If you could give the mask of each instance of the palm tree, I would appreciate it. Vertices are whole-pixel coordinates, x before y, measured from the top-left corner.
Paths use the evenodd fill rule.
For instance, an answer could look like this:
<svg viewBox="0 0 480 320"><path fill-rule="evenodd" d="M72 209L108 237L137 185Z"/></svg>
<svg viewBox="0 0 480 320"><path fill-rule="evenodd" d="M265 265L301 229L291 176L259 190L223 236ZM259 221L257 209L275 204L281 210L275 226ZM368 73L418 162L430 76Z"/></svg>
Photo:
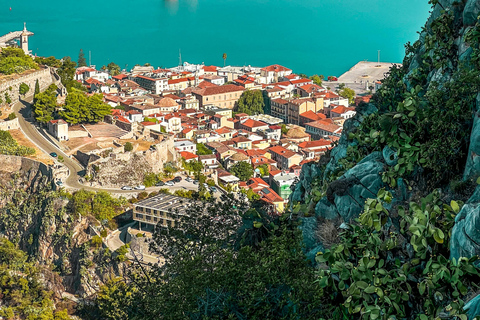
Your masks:
<svg viewBox="0 0 480 320"><path fill-rule="evenodd" d="M227 54L225 53L223 53L223 57L222 55L224 62L224 68L225 66L225 62L227 58Z"/></svg>

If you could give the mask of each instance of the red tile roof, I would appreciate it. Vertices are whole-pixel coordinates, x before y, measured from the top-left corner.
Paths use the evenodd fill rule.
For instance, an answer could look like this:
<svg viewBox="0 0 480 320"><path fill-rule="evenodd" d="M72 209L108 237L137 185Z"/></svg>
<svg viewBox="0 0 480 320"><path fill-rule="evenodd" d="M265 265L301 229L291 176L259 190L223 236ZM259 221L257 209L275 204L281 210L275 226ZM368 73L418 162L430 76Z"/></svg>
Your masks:
<svg viewBox="0 0 480 320"><path fill-rule="evenodd" d="M129 77L125 74L118 74L120 75L112 76L112 78L118 80L122 80L127 78Z"/></svg>
<svg viewBox="0 0 480 320"><path fill-rule="evenodd" d="M264 71L271 72L273 71L274 72L291 71L291 69L289 69L280 65L276 64L275 65L271 65L263 68L260 70Z"/></svg>
<svg viewBox="0 0 480 320"><path fill-rule="evenodd" d="M184 152L180 152L180 155L186 160L195 159L199 158L197 157L199 156L192 153L187 151L182 151Z"/></svg>
<svg viewBox="0 0 480 320"><path fill-rule="evenodd" d="M271 152L275 153L282 156L286 158L289 158L296 155L296 153L281 146L273 146L275 147L270 147L268 150Z"/></svg>
<svg viewBox="0 0 480 320"><path fill-rule="evenodd" d="M306 149L322 148L322 147L326 148L330 146L332 143L332 141L329 141L322 139L314 141L306 141L299 144L299 148Z"/></svg>
<svg viewBox="0 0 480 320"><path fill-rule="evenodd" d="M346 107L342 105L341 105L337 107L336 107L330 111L334 113L341 114L346 113L348 111L353 111L356 109L354 108Z"/></svg>
<svg viewBox="0 0 480 320"><path fill-rule="evenodd" d="M217 68L219 67L213 66L203 66L203 70L206 72L217 72Z"/></svg>
<svg viewBox="0 0 480 320"><path fill-rule="evenodd" d="M232 84L228 85L211 87L207 87L203 89L195 90L192 92L201 96L205 96L221 94L233 92L243 91L246 89L245 88L235 85Z"/></svg>
<svg viewBox="0 0 480 320"><path fill-rule="evenodd" d="M315 121L322 119L322 117L321 117L314 112L310 110L300 114L299 116L308 119L312 121L312 122Z"/></svg>
<svg viewBox="0 0 480 320"><path fill-rule="evenodd" d="M242 125L248 128L255 128L260 127L267 126L267 124L263 122L251 119L249 119L242 123Z"/></svg>
<svg viewBox="0 0 480 320"><path fill-rule="evenodd" d="M317 120L319 121L309 122L311 123L306 123L305 126L309 126L323 130L327 132L335 133L336 132L338 133L341 128L341 127L334 124L332 124L324 120Z"/></svg>

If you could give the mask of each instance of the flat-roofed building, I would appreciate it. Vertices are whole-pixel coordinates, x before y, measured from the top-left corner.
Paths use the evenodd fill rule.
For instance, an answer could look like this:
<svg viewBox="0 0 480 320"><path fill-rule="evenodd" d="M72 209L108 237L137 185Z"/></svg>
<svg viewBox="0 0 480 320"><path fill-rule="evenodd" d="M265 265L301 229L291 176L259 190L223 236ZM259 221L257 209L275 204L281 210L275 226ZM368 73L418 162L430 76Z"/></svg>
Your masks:
<svg viewBox="0 0 480 320"><path fill-rule="evenodd" d="M154 78L141 75L138 75L138 76L134 78L135 82L137 83L143 88L150 91L155 94L158 94L169 89L168 79L166 78Z"/></svg>
<svg viewBox="0 0 480 320"><path fill-rule="evenodd" d="M141 228L143 223L144 224L167 227L175 227L179 216L186 214L186 210L189 206L196 205L201 207L201 202L195 201L191 199L165 194L159 194L159 195L140 201L134 204L133 215L133 220L139 222Z"/></svg>

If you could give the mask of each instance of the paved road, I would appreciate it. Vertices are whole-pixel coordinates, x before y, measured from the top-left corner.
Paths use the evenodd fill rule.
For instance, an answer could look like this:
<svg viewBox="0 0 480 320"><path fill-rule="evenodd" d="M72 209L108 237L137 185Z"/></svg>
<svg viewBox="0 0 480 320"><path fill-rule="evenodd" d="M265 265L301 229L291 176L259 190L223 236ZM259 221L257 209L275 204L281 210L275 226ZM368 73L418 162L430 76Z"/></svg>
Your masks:
<svg viewBox="0 0 480 320"><path fill-rule="evenodd" d="M18 119L20 127L26 137L30 140L40 149L47 154L54 152L64 158L63 164L68 168L69 174L67 178L64 182L65 186L72 189L83 189L91 191L106 191L121 194L127 194L135 195L144 190L122 190L118 188L90 187L80 183L79 180L80 176L79 173L85 169L80 164L72 159L55 145L44 137L38 130L32 118L30 118L31 104L33 96L31 96L24 100L19 102L13 107ZM159 187L151 187L146 189L147 192L157 191L163 188L166 188L172 191L180 190L181 189L198 191L198 185L183 180L179 183L177 183L172 187L165 186Z"/></svg>

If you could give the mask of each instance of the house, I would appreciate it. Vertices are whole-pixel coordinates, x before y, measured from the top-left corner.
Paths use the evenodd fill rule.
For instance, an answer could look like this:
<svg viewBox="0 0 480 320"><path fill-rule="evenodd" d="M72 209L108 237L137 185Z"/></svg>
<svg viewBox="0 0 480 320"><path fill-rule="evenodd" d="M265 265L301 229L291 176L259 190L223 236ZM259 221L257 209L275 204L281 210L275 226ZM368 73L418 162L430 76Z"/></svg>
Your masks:
<svg viewBox="0 0 480 320"><path fill-rule="evenodd" d="M233 109L236 103L244 91L244 88L236 85L232 84L228 85L212 87L207 87L203 89L198 89L193 91L192 93L199 101L200 108L203 108L208 105L213 106L217 108L224 108Z"/></svg>
<svg viewBox="0 0 480 320"><path fill-rule="evenodd" d="M176 101L171 98L167 97L162 97L164 98L160 99L156 106L158 106L160 112L173 112L178 110L179 109L179 105Z"/></svg>
<svg viewBox="0 0 480 320"><path fill-rule="evenodd" d="M217 75L217 68L219 67L213 66L203 66L204 74L205 75Z"/></svg>
<svg viewBox="0 0 480 320"><path fill-rule="evenodd" d="M288 101L287 122L292 124L299 125L300 123L300 114L304 113L308 111L311 111L315 113L323 109L323 100L321 99L314 100L309 98L305 99L293 99Z"/></svg>
<svg viewBox="0 0 480 320"><path fill-rule="evenodd" d="M311 110L309 110L299 115L299 125L303 127L305 127L306 122L307 123L325 119L328 117L322 113L316 113Z"/></svg>
<svg viewBox="0 0 480 320"><path fill-rule="evenodd" d="M181 109L191 109L198 110L199 108L199 103L198 99L194 98L196 97L191 95L189 96L188 96L180 98L179 104Z"/></svg>
<svg viewBox="0 0 480 320"><path fill-rule="evenodd" d="M140 112L136 110L133 109L126 112L125 113L125 114L128 118L130 122L142 122L144 118L143 114ZM151 115L148 116L151 117Z"/></svg>
<svg viewBox="0 0 480 320"><path fill-rule="evenodd" d="M314 140L317 140L324 137L329 136L334 136L341 137L342 127L331 123L324 120L319 120L305 124L306 133L310 134Z"/></svg>
<svg viewBox="0 0 480 320"><path fill-rule="evenodd" d="M276 98L278 99L272 99L271 102L271 115L278 118L282 119L285 122L287 122L288 108L288 101L284 99L280 98Z"/></svg>
<svg viewBox="0 0 480 320"><path fill-rule="evenodd" d="M168 80L167 78L154 78L141 75L137 75L134 79L136 83L137 83L143 88L150 91L155 94L158 94L169 89Z"/></svg>
<svg viewBox="0 0 480 320"><path fill-rule="evenodd" d="M178 140L174 142L174 148L180 152L188 151L189 152L196 154L197 150L197 148L196 144L188 140Z"/></svg>
<svg viewBox="0 0 480 320"><path fill-rule="evenodd" d="M214 84L220 86L224 85L225 83L225 78L217 75L205 75L203 78L203 80Z"/></svg>
<svg viewBox="0 0 480 320"><path fill-rule="evenodd" d="M50 120L47 124L48 132L53 136L60 141L67 140L69 140L68 133L68 123L61 119L57 120Z"/></svg>
<svg viewBox="0 0 480 320"><path fill-rule="evenodd" d="M288 199L291 193L292 193L291 187L297 180L298 182L298 178L295 174L291 173L287 173L281 172L282 173L276 175L272 177L272 188L278 195L284 199Z"/></svg>
<svg viewBox="0 0 480 320"><path fill-rule="evenodd" d="M261 82L267 84L277 82L281 78L290 75L292 72L292 70L277 64L273 65L271 65L263 68L260 70Z"/></svg>
<svg viewBox="0 0 480 320"><path fill-rule="evenodd" d="M240 179L233 175L227 171L222 169L217 169L216 171L217 183L219 185L224 189L226 190L230 190L234 192L238 192L239 190L239 185Z"/></svg>
<svg viewBox="0 0 480 320"><path fill-rule="evenodd" d="M324 109L326 109L330 108L330 104L342 105L346 107L350 106L349 105L349 102L347 98L344 98L333 92L329 90L327 90L327 91L316 94L315 96L322 97L324 102Z"/></svg>
<svg viewBox="0 0 480 320"><path fill-rule="evenodd" d="M307 133L306 133L304 128L297 126L292 126L294 127L290 128L285 136L286 141L298 144L305 141L310 141L311 137L311 135Z"/></svg>
<svg viewBox="0 0 480 320"><path fill-rule="evenodd" d="M168 79L168 87L170 90L181 91L189 87L189 82L187 78L180 78L176 79Z"/></svg>
<svg viewBox="0 0 480 320"><path fill-rule="evenodd" d="M251 89L255 87L256 86L255 82L255 78L252 77L247 75L243 75L234 80L234 82L235 84L243 87L246 89Z"/></svg>
<svg viewBox="0 0 480 320"><path fill-rule="evenodd" d="M245 162L249 164L251 163L250 158L245 154L241 152L238 152L225 159L226 168L228 169L235 165L237 163L241 162Z"/></svg>
<svg viewBox="0 0 480 320"><path fill-rule="evenodd" d="M323 154L329 149L331 148L333 142L328 140L320 139L321 140L307 141L303 142L298 145L300 151L304 152L305 156L305 158L316 158Z"/></svg>
<svg viewBox="0 0 480 320"><path fill-rule="evenodd" d="M301 97L311 97L316 93L318 93L326 91L326 89L322 87L315 84L308 84L301 86L297 87L297 94Z"/></svg>
<svg viewBox="0 0 480 320"><path fill-rule="evenodd" d="M251 132L255 132L259 130L266 130L270 127L265 123L260 121L258 121L251 119L246 119L248 120L240 121L239 128L239 129L244 130Z"/></svg>
<svg viewBox="0 0 480 320"><path fill-rule="evenodd" d="M238 149L242 149L247 150L252 148L252 141L242 136L239 136L228 141L231 142L232 142L234 147Z"/></svg>
<svg viewBox="0 0 480 320"><path fill-rule="evenodd" d="M164 121L160 124L162 128L164 128L166 132L168 132L179 133L182 129L181 122L181 118L172 113L169 114L168 114L164 117Z"/></svg>
<svg viewBox="0 0 480 320"><path fill-rule="evenodd" d="M340 105L330 111L330 118L341 117L345 119L348 119L353 117L356 113L355 108L353 107L346 107L342 105Z"/></svg>
<svg viewBox="0 0 480 320"><path fill-rule="evenodd" d="M217 159L215 155L211 154L212 155L200 155L198 159L201 161L204 166L205 169L213 169L218 168L219 164L218 165Z"/></svg>
<svg viewBox="0 0 480 320"><path fill-rule="evenodd" d="M285 202L283 198L282 198L272 189L270 187L263 179L259 178L252 178L242 187L246 189L251 189L260 196L260 199L268 204L270 208L269 209L270 214L278 214L284 211L284 206Z"/></svg>
<svg viewBox="0 0 480 320"><path fill-rule="evenodd" d="M228 140L232 139L233 135L233 133L236 131L232 129L227 127L222 127L214 131L216 132L220 135L226 140Z"/></svg>
<svg viewBox="0 0 480 320"><path fill-rule="evenodd" d="M273 126L269 126L268 129L264 130L260 130L256 131L256 133L261 135L264 139L269 140L280 140L281 136L281 126L275 125L271 125Z"/></svg>
<svg viewBox="0 0 480 320"><path fill-rule="evenodd" d="M271 99L275 99L284 97L287 95L287 91L285 89L278 86L270 86L266 88L263 89L267 92L267 96Z"/></svg>
<svg viewBox="0 0 480 320"><path fill-rule="evenodd" d="M185 162L190 162L198 160L199 155L198 157L196 154L186 151L184 151L180 152L180 154L183 159L185 159Z"/></svg>
<svg viewBox="0 0 480 320"><path fill-rule="evenodd" d="M297 153L287 149L282 146L275 146L268 149L271 155L272 160L276 161L280 169L287 170L294 165L299 165L302 160L303 160L303 156Z"/></svg>

